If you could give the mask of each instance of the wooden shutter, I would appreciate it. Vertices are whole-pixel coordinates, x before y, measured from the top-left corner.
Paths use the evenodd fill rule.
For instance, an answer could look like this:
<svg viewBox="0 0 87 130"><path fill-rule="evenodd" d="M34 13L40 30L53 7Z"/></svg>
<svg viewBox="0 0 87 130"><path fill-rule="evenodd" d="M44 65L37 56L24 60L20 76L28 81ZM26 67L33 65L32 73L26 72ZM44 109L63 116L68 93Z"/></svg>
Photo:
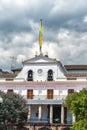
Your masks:
<svg viewBox="0 0 87 130"><path fill-rule="evenodd" d="M70 94L74 93L74 89L68 89L68 94Z"/></svg>
<svg viewBox="0 0 87 130"><path fill-rule="evenodd" d="M49 99L53 99L53 89L48 89L47 92L47 98Z"/></svg>
<svg viewBox="0 0 87 130"><path fill-rule="evenodd" d="M31 89L29 90L27 90L27 99L33 99L33 90Z"/></svg>
<svg viewBox="0 0 87 130"><path fill-rule="evenodd" d="M13 93L13 89L9 89L8 88L7 93L12 94Z"/></svg>

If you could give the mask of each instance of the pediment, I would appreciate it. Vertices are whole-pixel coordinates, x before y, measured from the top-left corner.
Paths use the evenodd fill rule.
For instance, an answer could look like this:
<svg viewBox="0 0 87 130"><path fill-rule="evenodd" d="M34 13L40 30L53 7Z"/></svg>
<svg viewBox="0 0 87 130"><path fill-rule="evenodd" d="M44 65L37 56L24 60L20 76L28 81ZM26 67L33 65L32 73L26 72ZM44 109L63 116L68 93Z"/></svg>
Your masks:
<svg viewBox="0 0 87 130"><path fill-rule="evenodd" d="M53 62L53 63L57 61L54 59L52 59L46 56L43 56L41 53L40 55L36 56L33 58L27 60L23 62L23 64L36 63L42 63Z"/></svg>

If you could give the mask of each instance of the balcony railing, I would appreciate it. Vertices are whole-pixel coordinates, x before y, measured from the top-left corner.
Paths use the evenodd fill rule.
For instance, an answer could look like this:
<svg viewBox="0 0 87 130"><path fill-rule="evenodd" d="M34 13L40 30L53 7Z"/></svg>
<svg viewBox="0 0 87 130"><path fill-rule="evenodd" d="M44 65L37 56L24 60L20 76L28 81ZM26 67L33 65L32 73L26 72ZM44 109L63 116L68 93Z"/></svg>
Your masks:
<svg viewBox="0 0 87 130"><path fill-rule="evenodd" d="M49 97L46 96L48 95L34 95L31 97L27 99L30 100L61 100L65 99L66 95L54 95L53 98ZM24 95L24 97L25 97L25 96Z"/></svg>

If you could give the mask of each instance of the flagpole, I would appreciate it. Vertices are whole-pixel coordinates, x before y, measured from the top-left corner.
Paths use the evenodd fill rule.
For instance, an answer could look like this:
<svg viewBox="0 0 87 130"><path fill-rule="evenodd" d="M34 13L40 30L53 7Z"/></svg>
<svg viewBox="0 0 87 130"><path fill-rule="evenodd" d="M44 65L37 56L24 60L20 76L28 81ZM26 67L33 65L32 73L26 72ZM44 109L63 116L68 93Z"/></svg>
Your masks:
<svg viewBox="0 0 87 130"><path fill-rule="evenodd" d="M40 23L39 36L39 44L40 54L42 54L42 19L40 19Z"/></svg>
<svg viewBox="0 0 87 130"><path fill-rule="evenodd" d="M42 54L42 48L40 46L40 54Z"/></svg>

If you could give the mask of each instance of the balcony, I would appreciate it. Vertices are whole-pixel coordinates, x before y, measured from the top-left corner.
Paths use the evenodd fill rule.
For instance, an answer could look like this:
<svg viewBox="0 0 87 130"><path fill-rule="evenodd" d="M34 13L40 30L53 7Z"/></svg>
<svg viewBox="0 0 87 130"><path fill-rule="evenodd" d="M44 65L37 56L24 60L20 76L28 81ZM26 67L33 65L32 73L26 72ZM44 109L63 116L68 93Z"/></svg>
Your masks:
<svg viewBox="0 0 87 130"><path fill-rule="evenodd" d="M66 95L54 95L53 98L48 99L47 96L48 95L33 95L33 98L31 99L27 99L27 103L30 104L62 104L63 103L63 99L65 99Z"/></svg>
<svg viewBox="0 0 87 130"><path fill-rule="evenodd" d="M66 95L53 95L53 98L47 98L47 95L33 95L32 101L33 100L61 100L65 99Z"/></svg>

